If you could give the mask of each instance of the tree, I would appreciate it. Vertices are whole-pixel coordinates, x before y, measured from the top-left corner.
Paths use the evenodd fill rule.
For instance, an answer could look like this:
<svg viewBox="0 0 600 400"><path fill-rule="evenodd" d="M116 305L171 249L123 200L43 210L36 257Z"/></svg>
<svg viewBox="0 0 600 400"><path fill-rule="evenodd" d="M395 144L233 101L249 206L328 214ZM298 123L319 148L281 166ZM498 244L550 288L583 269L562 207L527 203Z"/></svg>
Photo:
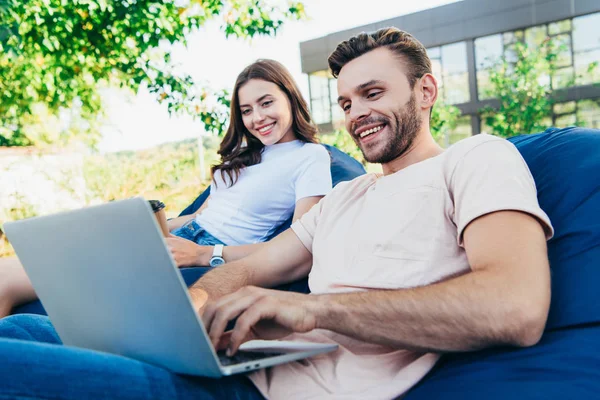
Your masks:
<svg viewBox="0 0 600 400"><path fill-rule="evenodd" d="M452 105L447 105L441 102L435 104L432 110L430 124L430 128L433 138L439 143L449 144L443 139L449 135L450 131L456 128L458 119L461 115L461 111L456 107Z"/></svg>
<svg viewBox="0 0 600 400"><path fill-rule="evenodd" d="M226 123L229 93L199 87L190 76L179 72L171 59L170 44L186 42L186 37L209 20L219 16L223 17L222 29L227 37L251 38L256 35L274 35L286 20L304 18L303 3L292 2L285 5L275 0L30 0L0 0L0 142L0 146L29 145L42 142L67 142L74 133L91 145L98 140L98 125L103 109L99 93L101 89L108 87L126 88L136 91L144 85L173 113L187 113L196 117L203 123L207 131L220 133ZM61 127L59 134L42 136L34 132L40 116L46 114L49 120Z"/></svg>
<svg viewBox="0 0 600 400"><path fill-rule="evenodd" d="M553 100L550 95L552 90L551 84L553 75L556 69L555 65L561 48L548 38L539 46L531 46L520 42L516 43L515 48L516 62L511 62L504 57L497 61L490 72L489 78L491 86L490 95L500 101L497 109L487 107L481 110L482 115L486 123L496 135L506 137L534 132L546 129L544 122L551 117Z"/></svg>

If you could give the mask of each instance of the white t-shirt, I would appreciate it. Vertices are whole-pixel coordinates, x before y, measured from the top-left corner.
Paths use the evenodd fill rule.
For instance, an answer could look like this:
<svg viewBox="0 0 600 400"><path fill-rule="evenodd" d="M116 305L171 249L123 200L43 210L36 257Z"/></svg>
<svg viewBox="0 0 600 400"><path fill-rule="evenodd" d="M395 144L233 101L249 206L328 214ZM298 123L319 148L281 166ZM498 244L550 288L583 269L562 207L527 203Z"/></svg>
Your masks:
<svg viewBox="0 0 600 400"><path fill-rule="evenodd" d="M289 142L267 146L263 149L261 163L241 169L237 182L232 186L226 185L229 180L227 174L224 181L221 172L217 171L213 177L208 207L196 219L197 223L211 234L228 245L252 244L265 241L281 224L293 215L296 202L305 197L326 195L332 189L332 181L330 169L330 156L326 149L320 145L296 140Z"/></svg>
<svg viewBox="0 0 600 400"><path fill-rule="evenodd" d="M463 232L469 223L482 215L503 210L518 210L536 217L545 229L548 239L554 232L549 219L538 203L535 183L525 162L513 144L497 137L481 134L456 143L440 155L409 166L393 174L381 177L368 174L340 184L292 226L294 232L314 257L309 277L309 288L313 294L399 289L425 286L467 273L471 270L462 239ZM337 351L261 370L249 376L265 397L272 400L319 399L353 400L358 399L396 399L417 383L437 363L438 355L368 343L332 331L315 330L305 334L295 334L285 339L340 345Z"/></svg>

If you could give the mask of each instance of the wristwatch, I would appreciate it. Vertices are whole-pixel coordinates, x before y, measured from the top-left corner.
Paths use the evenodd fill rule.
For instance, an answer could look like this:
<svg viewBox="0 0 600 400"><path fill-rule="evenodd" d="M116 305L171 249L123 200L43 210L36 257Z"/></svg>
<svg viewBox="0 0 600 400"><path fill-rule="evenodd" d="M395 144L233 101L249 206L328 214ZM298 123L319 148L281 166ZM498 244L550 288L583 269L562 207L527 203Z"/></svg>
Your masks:
<svg viewBox="0 0 600 400"><path fill-rule="evenodd" d="M211 258L209 263L210 267L216 267L225 263L225 261L223 257L222 257L224 245L220 244L218 244L214 246L213 254Z"/></svg>

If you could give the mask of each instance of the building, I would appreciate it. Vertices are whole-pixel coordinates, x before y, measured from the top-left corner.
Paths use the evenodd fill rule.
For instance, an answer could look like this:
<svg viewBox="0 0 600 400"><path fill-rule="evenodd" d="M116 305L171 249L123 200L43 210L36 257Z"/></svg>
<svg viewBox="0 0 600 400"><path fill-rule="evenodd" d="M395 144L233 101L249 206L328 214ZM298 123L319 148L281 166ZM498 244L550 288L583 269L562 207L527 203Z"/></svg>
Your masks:
<svg viewBox="0 0 600 400"><path fill-rule="evenodd" d="M550 36L561 43L560 67L552 83L553 90L560 102L554 106L551 124L560 127L578 124L600 129L600 67L591 75L586 70L592 62L600 61L600 0L464 0L459 2L335 33L300 44L302 69L308 75L312 115L322 132L332 131L343 122L343 113L337 104L336 83L328 71L327 58L339 42L361 32L368 32L391 26L410 32L426 46L433 65L433 72L440 84L440 99L447 104L455 105L463 112L457 127L450 135L450 143L485 130L477 111L496 102L485 95L488 85L487 76L492 60L504 55L509 59L514 42L536 43Z"/></svg>

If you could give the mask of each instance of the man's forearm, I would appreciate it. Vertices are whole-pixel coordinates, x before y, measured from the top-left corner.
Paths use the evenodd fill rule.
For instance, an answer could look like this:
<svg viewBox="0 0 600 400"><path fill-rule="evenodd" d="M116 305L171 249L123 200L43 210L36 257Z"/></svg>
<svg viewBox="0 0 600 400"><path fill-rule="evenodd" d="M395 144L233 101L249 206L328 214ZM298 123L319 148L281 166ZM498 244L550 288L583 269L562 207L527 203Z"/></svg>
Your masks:
<svg viewBox="0 0 600 400"><path fill-rule="evenodd" d="M206 274L189 289L192 294L199 289L207 293L209 300L213 301L223 296L234 292L243 287L251 284L251 276L249 268L241 261L226 264L213 269Z"/></svg>
<svg viewBox="0 0 600 400"><path fill-rule="evenodd" d="M365 341L394 347L424 351L468 351L498 344L520 345L524 346L534 344L539 338L547 315L531 315L532 304L519 304L518 296L511 296L510 290L500 290L505 285L490 285L495 281L489 270L470 273L454 279L433 285L403 290L375 291L315 296L313 306L317 308L317 328L327 329Z"/></svg>
<svg viewBox="0 0 600 400"><path fill-rule="evenodd" d="M251 255L240 260L225 264L213 269L196 282L191 290L193 292L194 288L207 292L211 301L228 294L232 293L245 286L274 287L281 284L294 281L308 275L312 265L312 256L292 231L288 230L270 241L256 247L258 251L253 251Z"/></svg>

